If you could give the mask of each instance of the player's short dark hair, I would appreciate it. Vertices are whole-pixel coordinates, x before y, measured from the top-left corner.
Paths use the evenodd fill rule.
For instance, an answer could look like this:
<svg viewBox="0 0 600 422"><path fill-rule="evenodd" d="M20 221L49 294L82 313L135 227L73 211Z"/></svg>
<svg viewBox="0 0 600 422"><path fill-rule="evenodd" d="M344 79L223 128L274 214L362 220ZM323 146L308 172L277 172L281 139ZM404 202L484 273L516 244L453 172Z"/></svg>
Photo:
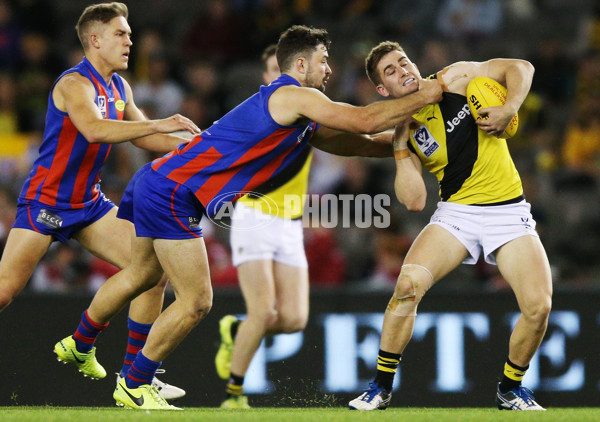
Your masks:
<svg viewBox="0 0 600 422"><path fill-rule="evenodd" d="M294 25L282 33L278 42L276 54L278 63L282 71L289 70L293 62L297 57L302 56L310 58L320 44L324 45L326 49L329 49L330 43L328 31L324 29L316 29L312 27L308 27L303 25Z"/></svg>
<svg viewBox="0 0 600 422"><path fill-rule="evenodd" d="M85 8L80 17L75 27L80 41L85 51L89 46L88 32L94 22L100 22L104 24L110 22L113 18L121 16L127 19L128 17L128 8L124 3L117 2L103 3L91 5Z"/></svg>
<svg viewBox="0 0 600 422"><path fill-rule="evenodd" d="M267 70L267 62L270 57L274 55L276 55L277 49L277 44L272 44L268 46L267 46L263 52L261 56L261 61L263 65L264 70Z"/></svg>
<svg viewBox="0 0 600 422"><path fill-rule="evenodd" d="M385 55L393 51L399 51L404 53L403 48L396 42L388 41L384 41L372 49L365 60L365 69L368 77L371 82L376 86L382 82L380 77L377 71L377 65Z"/></svg>

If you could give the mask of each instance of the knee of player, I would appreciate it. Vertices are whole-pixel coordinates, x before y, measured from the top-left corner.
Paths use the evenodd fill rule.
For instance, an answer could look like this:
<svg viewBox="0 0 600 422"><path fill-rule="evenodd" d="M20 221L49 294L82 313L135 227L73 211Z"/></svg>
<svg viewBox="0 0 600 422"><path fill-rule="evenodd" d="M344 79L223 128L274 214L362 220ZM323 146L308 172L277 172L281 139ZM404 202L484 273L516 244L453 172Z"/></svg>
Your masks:
<svg viewBox="0 0 600 422"><path fill-rule="evenodd" d="M535 301L527 304L523 307L522 312L524 316L531 320L537 321L544 324L547 320L551 311L552 301L551 303L551 298L548 294L548 296L541 296L537 297Z"/></svg>
<svg viewBox="0 0 600 422"><path fill-rule="evenodd" d="M186 307L189 318L190 317L197 323L206 317L212 308L212 294L210 295L205 295L197 299L192 303Z"/></svg>
<svg viewBox="0 0 600 422"><path fill-rule="evenodd" d="M281 321L279 312L274 308L266 308L259 313L258 318L262 324L265 331L279 331L280 323Z"/></svg>
<svg viewBox="0 0 600 422"><path fill-rule="evenodd" d="M0 287L0 310L2 310L8 306L9 306L16 294L9 290L1 286Z"/></svg>
<svg viewBox="0 0 600 422"><path fill-rule="evenodd" d="M253 306L248 308L247 319L256 321L256 323L264 325L265 328L268 329L272 327L278 323L279 315L278 311L275 309L274 305L268 304L258 306Z"/></svg>
<svg viewBox="0 0 600 422"><path fill-rule="evenodd" d="M412 317L416 316L417 308L420 301L424 295L433 283L433 277L430 271L426 267L415 264L405 264L402 268L401 272L398 278L394 293L388 304L386 311L396 316L403 317Z"/></svg>
<svg viewBox="0 0 600 422"><path fill-rule="evenodd" d="M197 307L194 312L194 316L197 322L199 322L205 318L208 314L212 308L212 303L208 304L206 304L203 306Z"/></svg>
<svg viewBox="0 0 600 422"><path fill-rule="evenodd" d="M1 310L8 306L18 295L21 291L26 285L28 279L22 280L15 280L13 277L9 276L5 273L4 274L0 273L0 310Z"/></svg>
<svg viewBox="0 0 600 422"><path fill-rule="evenodd" d="M280 328L282 333L293 333L304 330L307 324L308 318L302 315L281 315L280 318Z"/></svg>
<svg viewBox="0 0 600 422"><path fill-rule="evenodd" d="M407 275L401 273L398 277L396 285L394 291L394 296L398 298L415 298L415 290L413 280L411 276Z"/></svg>
<svg viewBox="0 0 600 422"><path fill-rule="evenodd" d="M434 280L432 273L425 267L417 264L404 264L398 277L394 293L394 297L399 298L413 298L418 303L433 284Z"/></svg>
<svg viewBox="0 0 600 422"><path fill-rule="evenodd" d="M414 275L401 272L398 278L395 288L394 293L394 297L400 299L413 301L418 303L426 292L419 289L419 280L416 279Z"/></svg>

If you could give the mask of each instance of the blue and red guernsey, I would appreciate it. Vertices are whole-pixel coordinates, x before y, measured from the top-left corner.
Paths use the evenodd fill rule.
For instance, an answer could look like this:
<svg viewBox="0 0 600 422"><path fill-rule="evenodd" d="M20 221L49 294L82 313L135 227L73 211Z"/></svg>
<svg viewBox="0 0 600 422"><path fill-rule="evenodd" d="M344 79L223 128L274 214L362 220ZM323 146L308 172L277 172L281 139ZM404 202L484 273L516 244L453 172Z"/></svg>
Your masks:
<svg viewBox="0 0 600 422"><path fill-rule="evenodd" d="M275 90L286 85L300 85L295 79L287 75L283 75L267 86L261 86L259 92L240 104L187 144L182 144L174 151L152 162L152 169L170 179L191 189L204 207L209 218L214 216L225 203L232 202L261 185L282 170L300 154L307 145L313 134L318 128L318 124L314 122L285 126L280 125L273 120L268 109L268 100Z"/></svg>
<svg viewBox="0 0 600 422"><path fill-rule="evenodd" d="M55 83L67 74L76 72L89 79L97 90L95 102L105 119L123 120L125 104L127 100L122 79L119 75L113 74L109 86L85 57L79 64L61 74L50 90L44 135L39 151L39 156L34 163L33 168L20 193L19 201L35 200L47 205L60 208L74 209L83 208L86 204L97 200L99 196L100 171L111 149L111 144L90 144L76 128L67 113L58 109L51 98Z"/></svg>

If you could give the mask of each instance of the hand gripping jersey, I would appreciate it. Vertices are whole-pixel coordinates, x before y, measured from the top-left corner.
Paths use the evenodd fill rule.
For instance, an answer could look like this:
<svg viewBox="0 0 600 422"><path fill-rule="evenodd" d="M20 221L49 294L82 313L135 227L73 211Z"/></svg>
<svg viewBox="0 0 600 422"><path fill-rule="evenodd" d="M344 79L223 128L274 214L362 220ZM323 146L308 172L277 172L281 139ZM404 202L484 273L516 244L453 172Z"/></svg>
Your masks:
<svg viewBox="0 0 600 422"><path fill-rule="evenodd" d="M100 191L100 171L111 149L111 144L90 144L76 128L66 112L61 111L56 107L52 98L52 92L56 83L65 75L76 72L90 80L96 89L96 97L95 102L105 119L122 120L127 99L121 77L115 73L108 85L85 57L78 65L66 71L54 82L49 95L45 129L42 143L39 149L39 156L35 161L32 170L19 195L19 201L35 200L50 206L69 209L78 209L98 199Z"/></svg>
<svg viewBox="0 0 600 422"><path fill-rule="evenodd" d="M423 165L438 178L440 189L439 193L442 201L471 205L479 205L517 202L523 198L523 190L520 178L508 150L506 140L489 135L479 129L470 113L466 98L459 94L445 92L440 103L426 106L412 117L421 125L410 133L409 148L418 155Z"/></svg>
<svg viewBox="0 0 600 422"><path fill-rule="evenodd" d="M152 169L168 178L191 189L204 207L208 216L213 217L223 205L236 200L275 177L289 165L297 161L302 154L306 154L307 144L318 127L316 122L303 123L290 126L282 126L274 121L268 110L268 100L275 90L286 85L300 85L294 78L284 74L268 86L261 86L259 92L240 104L187 144L182 144L174 151L152 162Z"/></svg>

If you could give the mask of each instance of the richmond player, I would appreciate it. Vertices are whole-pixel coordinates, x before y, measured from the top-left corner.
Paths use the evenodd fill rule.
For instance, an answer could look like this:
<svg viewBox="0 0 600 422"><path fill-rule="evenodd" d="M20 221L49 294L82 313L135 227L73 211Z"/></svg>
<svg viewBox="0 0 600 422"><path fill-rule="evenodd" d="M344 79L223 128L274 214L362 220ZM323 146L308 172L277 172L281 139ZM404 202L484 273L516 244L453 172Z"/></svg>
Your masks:
<svg viewBox="0 0 600 422"><path fill-rule="evenodd" d="M461 263L475 264L482 252L487 263L496 264L515 294L522 312L510 338L508 355L502 380L497 387L496 401L499 409L518 410L545 410L534 401L531 391L521 385L521 381L545 333L551 306L552 289L550 267L525 198L519 175L510 156L505 139L499 138L521 105L529 90L534 72L532 65L522 60L495 59L485 62L461 62L453 64L435 75L444 88L443 100L438 104L426 106L396 130L394 144L397 171L395 188L398 199L411 211L421 211L425 205L426 193L421 171L424 166L439 180L441 200L429 223L418 236L407 254L393 294L385 313L375 380L363 394L349 403L351 409L366 410L383 409L389 406L393 378L403 351L411 338L418 304L428 289ZM422 79L417 67L398 44L390 41L379 44L372 50L366 60L367 73L379 94L386 97L399 98L417 90ZM466 88L470 80L479 76L487 76L507 86L507 100L504 106L481 109L478 114L487 115L488 119L475 121L470 114L466 96Z"/></svg>

